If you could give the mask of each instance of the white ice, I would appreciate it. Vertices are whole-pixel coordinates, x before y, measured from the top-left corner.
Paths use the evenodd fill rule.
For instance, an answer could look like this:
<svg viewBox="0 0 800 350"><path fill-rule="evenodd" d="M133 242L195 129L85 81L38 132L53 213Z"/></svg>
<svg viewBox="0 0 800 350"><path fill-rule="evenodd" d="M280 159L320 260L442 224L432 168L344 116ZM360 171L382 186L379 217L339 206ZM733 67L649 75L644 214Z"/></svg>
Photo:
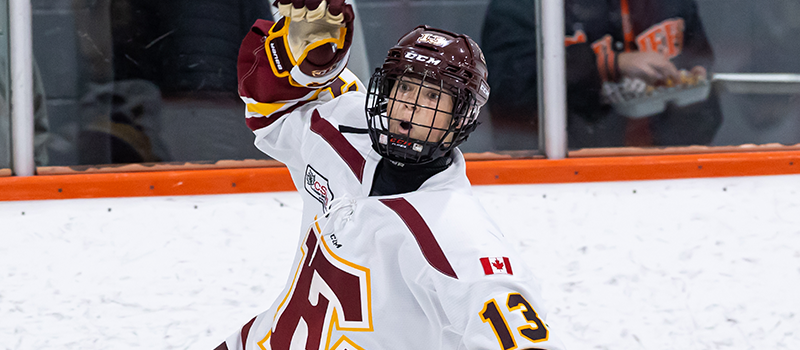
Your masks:
<svg viewBox="0 0 800 350"><path fill-rule="evenodd" d="M506 234L514 240L543 283L543 295L550 308L548 322L571 349L800 349L800 176L779 176L632 182L474 187L476 194ZM280 291L287 276L299 232L300 198L295 192L260 194L16 202L0 202L0 349L212 349L254 315L267 308Z"/></svg>

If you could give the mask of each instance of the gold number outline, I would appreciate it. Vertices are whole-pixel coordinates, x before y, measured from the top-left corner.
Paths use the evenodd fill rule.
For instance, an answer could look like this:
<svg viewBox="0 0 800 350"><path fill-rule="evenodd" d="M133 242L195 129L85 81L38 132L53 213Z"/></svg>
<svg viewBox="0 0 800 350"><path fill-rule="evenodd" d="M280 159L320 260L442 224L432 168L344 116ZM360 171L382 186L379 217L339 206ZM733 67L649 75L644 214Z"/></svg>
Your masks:
<svg viewBox="0 0 800 350"><path fill-rule="evenodd" d="M529 303L520 293L509 293L507 297L506 304L509 312L520 311L528 324L517 328L517 331L520 335L534 343L543 342L549 340L549 329ZM484 303L484 306L479 315L484 323L489 322L501 348L505 350L515 350L518 346L516 340L506 319L494 298Z"/></svg>

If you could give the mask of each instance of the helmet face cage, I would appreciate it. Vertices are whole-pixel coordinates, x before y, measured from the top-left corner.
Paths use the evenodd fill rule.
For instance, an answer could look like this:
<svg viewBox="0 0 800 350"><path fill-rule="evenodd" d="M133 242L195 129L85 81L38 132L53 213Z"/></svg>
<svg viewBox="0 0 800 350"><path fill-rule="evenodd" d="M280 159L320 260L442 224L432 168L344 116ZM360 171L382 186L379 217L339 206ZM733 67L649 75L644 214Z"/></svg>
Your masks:
<svg viewBox="0 0 800 350"><path fill-rule="evenodd" d="M378 68L371 78L367 94L367 113L369 134L372 140L373 148L384 157L398 162L422 164L430 162L445 155L465 140L478 124L476 120L479 110L479 106L468 90L449 86L428 71L417 73L408 68L401 72L392 74Z"/></svg>

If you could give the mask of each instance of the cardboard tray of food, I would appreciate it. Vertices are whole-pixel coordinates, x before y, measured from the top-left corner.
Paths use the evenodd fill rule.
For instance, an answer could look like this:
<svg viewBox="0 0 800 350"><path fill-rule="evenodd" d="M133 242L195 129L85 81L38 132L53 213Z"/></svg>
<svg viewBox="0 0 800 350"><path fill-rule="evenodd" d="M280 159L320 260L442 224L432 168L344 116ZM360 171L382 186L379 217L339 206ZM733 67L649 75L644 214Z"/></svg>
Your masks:
<svg viewBox="0 0 800 350"><path fill-rule="evenodd" d="M711 85L709 81L705 79L700 79L689 85L683 84L670 87L664 86L654 87L650 87L639 96L638 96L612 104L615 111L621 115L630 118L642 118L651 116L663 112L670 103L680 107L689 105L706 100L708 97L711 89Z"/></svg>

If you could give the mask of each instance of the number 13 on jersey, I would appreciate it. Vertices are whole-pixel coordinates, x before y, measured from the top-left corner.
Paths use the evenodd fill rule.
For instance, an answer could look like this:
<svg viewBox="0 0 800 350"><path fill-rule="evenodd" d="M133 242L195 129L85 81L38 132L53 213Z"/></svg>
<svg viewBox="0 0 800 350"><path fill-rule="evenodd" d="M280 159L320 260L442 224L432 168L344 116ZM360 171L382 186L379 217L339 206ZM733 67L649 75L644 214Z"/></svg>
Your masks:
<svg viewBox="0 0 800 350"><path fill-rule="evenodd" d="M513 334L506 319L506 317L495 299L490 300L486 302L480 316L484 323L488 322L491 326L495 334L502 349L507 350L517 349L517 344L514 333L516 333L534 343L540 342L548 340L548 329L526 299L520 293L510 293L504 306L508 313L521 312L527 323L517 328Z"/></svg>

